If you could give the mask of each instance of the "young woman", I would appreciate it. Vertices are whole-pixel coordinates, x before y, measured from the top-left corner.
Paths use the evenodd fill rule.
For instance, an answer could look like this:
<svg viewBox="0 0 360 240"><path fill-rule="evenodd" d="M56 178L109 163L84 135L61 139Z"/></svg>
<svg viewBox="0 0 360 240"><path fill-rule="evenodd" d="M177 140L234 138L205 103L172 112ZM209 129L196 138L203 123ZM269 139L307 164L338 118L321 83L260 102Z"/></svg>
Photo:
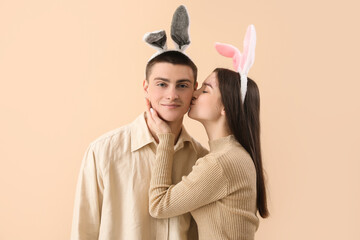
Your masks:
<svg viewBox="0 0 360 240"><path fill-rule="evenodd" d="M165 122L161 120L153 109L148 109L148 123L156 132L159 139L156 156L156 160L153 167L149 193L149 211L152 216L158 218L168 218L190 212L198 224L199 240L212 239L253 239L259 223L257 212L265 219L268 215L265 186L263 173L260 142L260 131L259 110L260 106L259 91L255 82L249 78L246 78L246 95L242 100L243 77L240 73L226 69L218 68L205 80L201 88L195 91L190 111L189 117L202 123L206 130L209 139L210 153L202 158L198 159L190 174L186 176L176 185L172 185L171 173L174 150L174 136Z"/></svg>

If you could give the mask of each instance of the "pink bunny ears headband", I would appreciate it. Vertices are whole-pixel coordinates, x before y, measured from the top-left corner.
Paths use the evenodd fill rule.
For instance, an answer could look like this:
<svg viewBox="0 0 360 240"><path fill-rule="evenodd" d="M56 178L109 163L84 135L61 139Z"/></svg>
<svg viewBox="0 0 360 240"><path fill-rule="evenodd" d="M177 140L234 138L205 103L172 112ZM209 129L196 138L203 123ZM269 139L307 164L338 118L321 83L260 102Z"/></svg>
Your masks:
<svg viewBox="0 0 360 240"><path fill-rule="evenodd" d="M256 33L254 25L249 25L246 32L243 44L243 54L235 47L231 45L227 44L219 43L215 43L215 47L218 52L222 55L233 59L233 65L235 70L240 74L241 84L241 92L242 102L243 104L245 99L247 88L247 84L248 78L247 80L248 73L254 62L255 56L256 37Z"/></svg>
<svg viewBox="0 0 360 240"><path fill-rule="evenodd" d="M183 53L189 45L190 43L189 30L188 32L189 26L189 17L185 6L181 5L176 10L173 16L171 26L171 37L175 44L176 49L169 49L168 51L167 44L167 39L165 31L163 30L151 32L144 35L143 40L148 44L156 49L157 51L149 60L149 61L156 56L164 52L169 51L179 51Z"/></svg>

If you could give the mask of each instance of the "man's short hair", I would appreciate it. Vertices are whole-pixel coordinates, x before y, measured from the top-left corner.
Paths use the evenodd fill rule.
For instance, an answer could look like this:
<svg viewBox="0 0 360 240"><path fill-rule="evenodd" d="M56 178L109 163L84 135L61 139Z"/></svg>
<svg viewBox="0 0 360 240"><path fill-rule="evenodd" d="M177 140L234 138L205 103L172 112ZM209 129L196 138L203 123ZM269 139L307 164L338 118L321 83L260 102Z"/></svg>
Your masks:
<svg viewBox="0 0 360 240"><path fill-rule="evenodd" d="M192 69L194 78L194 84L196 83L197 79L197 68L193 61L187 56L184 54L178 51L167 51L158 55L149 61L146 66L146 80L149 81L148 77L151 73L152 68L156 63L167 62L165 63L170 63L176 65L183 65L188 66Z"/></svg>

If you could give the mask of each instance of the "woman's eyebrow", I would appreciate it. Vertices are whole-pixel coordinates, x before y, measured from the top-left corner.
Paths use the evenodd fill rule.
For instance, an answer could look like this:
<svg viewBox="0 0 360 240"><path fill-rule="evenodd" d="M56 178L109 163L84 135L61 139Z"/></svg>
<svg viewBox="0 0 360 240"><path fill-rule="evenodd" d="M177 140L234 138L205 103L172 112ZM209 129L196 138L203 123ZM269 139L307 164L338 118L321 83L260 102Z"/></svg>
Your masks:
<svg viewBox="0 0 360 240"><path fill-rule="evenodd" d="M203 83L203 85L208 86L211 88L213 88L211 84L207 83Z"/></svg>

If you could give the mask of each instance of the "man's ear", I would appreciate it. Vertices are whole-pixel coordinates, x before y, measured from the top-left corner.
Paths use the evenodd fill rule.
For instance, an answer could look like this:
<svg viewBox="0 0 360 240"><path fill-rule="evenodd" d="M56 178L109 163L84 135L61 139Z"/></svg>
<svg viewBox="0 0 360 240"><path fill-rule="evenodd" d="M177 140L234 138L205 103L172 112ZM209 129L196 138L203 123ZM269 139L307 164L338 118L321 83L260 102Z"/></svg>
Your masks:
<svg viewBox="0 0 360 240"><path fill-rule="evenodd" d="M198 82L196 82L194 86L194 90L197 90L198 84Z"/></svg>
<svg viewBox="0 0 360 240"><path fill-rule="evenodd" d="M143 85L144 93L145 97L148 98L148 86L149 88L148 82L145 78L143 81Z"/></svg>

